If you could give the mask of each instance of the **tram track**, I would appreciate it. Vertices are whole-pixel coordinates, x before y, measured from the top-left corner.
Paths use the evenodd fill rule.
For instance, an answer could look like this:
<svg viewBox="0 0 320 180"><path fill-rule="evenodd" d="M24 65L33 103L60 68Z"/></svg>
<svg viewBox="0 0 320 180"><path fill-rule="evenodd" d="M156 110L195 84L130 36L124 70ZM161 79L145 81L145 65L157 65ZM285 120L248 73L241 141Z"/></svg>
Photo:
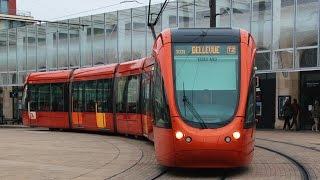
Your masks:
<svg viewBox="0 0 320 180"><path fill-rule="evenodd" d="M320 150L313 147L301 145L287 142L273 140L261 138L255 138L258 140L266 141L271 142L284 144L294 146L299 147L310 150L318 152L320 152Z"/></svg>
<svg viewBox="0 0 320 180"><path fill-rule="evenodd" d="M300 162L293 158L288 155L285 154L279 151L266 147L259 145L255 145L255 147L257 147L261 149L265 149L264 150L272 152L281 156L287 159L288 160L297 167L300 173L301 177L301 179L306 180L307 180L311 179L308 171L306 167L300 163Z"/></svg>

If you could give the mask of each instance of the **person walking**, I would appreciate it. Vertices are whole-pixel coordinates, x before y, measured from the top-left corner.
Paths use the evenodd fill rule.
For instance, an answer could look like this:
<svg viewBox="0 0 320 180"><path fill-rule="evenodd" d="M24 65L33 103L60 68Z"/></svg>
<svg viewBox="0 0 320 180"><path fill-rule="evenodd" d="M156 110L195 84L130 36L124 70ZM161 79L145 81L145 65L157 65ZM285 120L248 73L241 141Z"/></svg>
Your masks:
<svg viewBox="0 0 320 180"><path fill-rule="evenodd" d="M287 128L287 125L289 129L290 127L290 120L292 117L293 112L292 111L291 103L290 99L287 99L283 107L283 112L285 121L284 123L283 130L287 130L286 126Z"/></svg>
<svg viewBox="0 0 320 180"><path fill-rule="evenodd" d="M319 122L320 114L320 110L319 101L316 100L314 104L314 106L312 110L312 117L314 121L314 123L312 127L312 131L314 131L318 132L319 130L318 131Z"/></svg>
<svg viewBox="0 0 320 180"><path fill-rule="evenodd" d="M295 125L295 129L298 130L298 124L297 120L298 116L300 113L300 107L298 103L297 104L297 99L294 99L292 104L291 106L293 113L293 120L290 126L290 131L293 127L293 125Z"/></svg>

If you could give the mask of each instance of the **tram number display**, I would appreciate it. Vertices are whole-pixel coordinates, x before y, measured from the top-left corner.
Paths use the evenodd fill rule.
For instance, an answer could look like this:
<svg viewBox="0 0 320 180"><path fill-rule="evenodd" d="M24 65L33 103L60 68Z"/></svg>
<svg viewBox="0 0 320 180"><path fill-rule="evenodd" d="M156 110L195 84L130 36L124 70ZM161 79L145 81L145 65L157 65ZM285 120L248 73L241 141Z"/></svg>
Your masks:
<svg viewBox="0 0 320 180"><path fill-rule="evenodd" d="M187 44L189 45L183 44L185 45L175 45L174 54L176 56L205 56L207 57L211 55L237 55L238 53L238 46L234 44L228 45L227 44L223 45L216 45L208 44L198 45L193 45ZM216 58L200 58L199 61L216 61Z"/></svg>

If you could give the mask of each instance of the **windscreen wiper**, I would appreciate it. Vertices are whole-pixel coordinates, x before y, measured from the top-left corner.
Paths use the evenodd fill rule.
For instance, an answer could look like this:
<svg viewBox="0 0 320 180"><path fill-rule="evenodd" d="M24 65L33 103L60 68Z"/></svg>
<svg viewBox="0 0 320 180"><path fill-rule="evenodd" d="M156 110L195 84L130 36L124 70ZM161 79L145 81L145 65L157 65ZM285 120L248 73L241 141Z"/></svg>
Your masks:
<svg viewBox="0 0 320 180"><path fill-rule="evenodd" d="M204 121L196 110L192 103L190 102L188 98L185 94L184 83L183 84L183 98L184 106L185 110L187 106L188 109L194 117L198 120L200 124L203 129L206 129L207 127Z"/></svg>

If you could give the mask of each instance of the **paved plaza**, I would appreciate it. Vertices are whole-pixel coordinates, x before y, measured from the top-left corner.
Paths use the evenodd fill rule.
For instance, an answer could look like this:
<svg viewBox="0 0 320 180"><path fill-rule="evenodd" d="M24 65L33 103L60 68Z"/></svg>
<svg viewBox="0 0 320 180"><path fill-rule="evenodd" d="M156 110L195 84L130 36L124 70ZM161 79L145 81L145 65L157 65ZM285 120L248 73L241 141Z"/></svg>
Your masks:
<svg viewBox="0 0 320 180"><path fill-rule="evenodd" d="M117 179L232 179L320 179L320 133L314 133L307 131L301 131L297 132L273 130L275 131L257 131L255 154L253 162L249 167L229 170L219 169L199 170L191 169L191 170L172 168L168 169L157 164L155 157L152 143L142 139L137 139L130 137L101 134L71 132L49 131L45 129L15 128L0 128L0 179Z"/></svg>

